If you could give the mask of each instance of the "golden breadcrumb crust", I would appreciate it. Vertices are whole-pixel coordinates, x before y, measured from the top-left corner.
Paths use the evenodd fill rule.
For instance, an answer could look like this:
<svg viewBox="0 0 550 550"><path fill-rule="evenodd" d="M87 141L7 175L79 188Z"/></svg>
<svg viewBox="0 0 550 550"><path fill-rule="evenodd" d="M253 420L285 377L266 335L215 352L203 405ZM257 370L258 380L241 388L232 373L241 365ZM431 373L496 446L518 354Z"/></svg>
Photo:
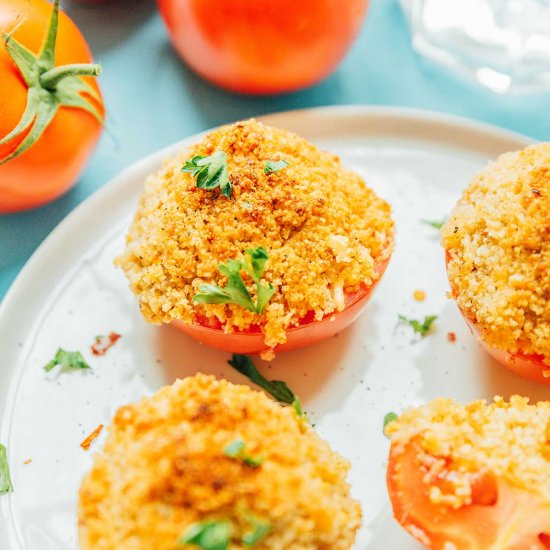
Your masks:
<svg viewBox="0 0 550 550"><path fill-rule="evenodd" d="M234 529L230 550L245 550L240 541L242 534L250 531L249 514L271 525L272 530L254 549L263 550L349 550L362 519L359 504L351 499L346 481L349 464L330 449L305 420L298 418L292 407L282 407L262 393L209 376L199 374L162 389L153 396L119 409L112 423L104 450L96 456L93 468L83 481L80 491L79 520L81 546L87 550L164 550L182 548L193 550L195 546L177 546L178 539L194 521L230 520ZM253 468L238 460L224 455L224 447L237 439L243 439L248 455L265 459L259 468Z"/></svg>
<svg viewBox="0 0 550 550"><path fill-rule="evenodd" d="M434 457L443 461L447 468L452 467L454 474L454 493L443 494L436 487L430 496L434 502L443 503L456 508L471 502L470 472L490 472L517 488L537 493L550 505L550 401L529 405L529 399L513 395L508 403L498 396L489 406L483 399L464 406L449 399L440 398L420 407L408 410L386 427L386 434L391 437L392 445L405 445L415 438L426 453L424 464L433 464Z"/></svg>
<svg viewBox="0 0 550 550"><path fill-rule="evenodd" d="M546 363L550 365L550 143L541 143L516 152L504 154L478 174L464 193L442 230L443 244L449 255L448 270L453 297L467 317L474 321L488 345L508 351L542 355Z"/></svg>
<svg viewBox="0 0 550 550"><path fill-rule="evenodd" d="M317 319L344 307L343 289L356 290L361 284L370 285L376 277L373 263L387 260L392 251L393 227L389 205L368 189L360 176L343 168L337 156L322 152L302 138L292 133L251 120L220 128L174 158L147 179L137 213L128 234L126 251L116 261L124 269L146 319L155 324L177 319L191 324L199 317L219 321L227 332L261 325L269 348L286 341L285 330L312 311ZM191 300L202 283L213 283L225 287L226 279L218 270L218 265L230 259L242 258L246 248L263 246L270 255L263 278L275 286L275 293L261 316L238 305L196 304ZM233 198L227 199L217 190L198 189L192 174L180 172L186 161L196 155L210 155L217 151L225 151L228 158L228 171L233 190ZM264 162L286 160L289 166L277 172L264 174Z"/></svg>

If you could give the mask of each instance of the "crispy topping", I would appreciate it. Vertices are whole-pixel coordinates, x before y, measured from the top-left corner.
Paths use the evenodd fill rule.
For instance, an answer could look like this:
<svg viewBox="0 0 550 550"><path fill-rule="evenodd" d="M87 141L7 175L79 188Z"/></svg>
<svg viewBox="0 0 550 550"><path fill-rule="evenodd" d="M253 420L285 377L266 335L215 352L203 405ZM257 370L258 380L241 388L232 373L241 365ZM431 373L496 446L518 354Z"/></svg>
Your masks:
<svg viewBox="0 0 550 550"><path fill-rule="evenodd" d="M119 409L110 428L104 448L96 454L94 466L81 485L79 511L80 543L83 550L106 548L162 549L175 547L181 537L199 542L199 530L190 527L214 521L228 521L231 526L229 550L245 550L256 545L263 550L306 549L348 550L352 546L360 521L360 505L351 499L347 482L348 463L332 451L306 422L299 420L291 407L282 407L264 394L247 387L199 374L162 389L152 396ZM223 455L224 446L238 438L247 443L245 449L251 455L265 459L260 467L247 467Z"/></svg>

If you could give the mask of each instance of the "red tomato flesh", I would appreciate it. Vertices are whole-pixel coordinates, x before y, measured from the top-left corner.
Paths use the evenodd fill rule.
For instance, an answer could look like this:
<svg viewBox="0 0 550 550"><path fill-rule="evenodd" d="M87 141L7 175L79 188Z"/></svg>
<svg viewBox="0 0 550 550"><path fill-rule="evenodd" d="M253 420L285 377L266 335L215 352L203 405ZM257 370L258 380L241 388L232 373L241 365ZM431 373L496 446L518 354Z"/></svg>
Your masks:
<svg viewBox="0 0 550 550"><path fill-rule="evenodd" d="M352 293L345 293L345 306L342 311L329 314L319 321L315 321L312 314L306 315L297 326L290 328L287 332L287 341L275 347L274 352L287 351L307 346L331 337L343 330L353 322L363 310L386 269L390 258L375 265L377 278L369 288L364 286ZM199 318L195 324L189 324L179 321L173 321L172 324L197 340L212 347L233 353L246 354L256 354L269 350L264 341L264 335L260 327L256 325L245 331L240 331L232 333L225 333L219 323L212 324L210 320L205 318Z"/></svg>
<svg viewBox="0 0 550 550"><path fill-rule="evenodd" d="M405 445L392 444L387 473L387 483L395 519L413 536L429 548L435 550L447 550L451 542L457 550L548 550L550 546L550 501L536 494L512 486L502 479L497 478L489 472L476 472L466 475L472 489L472 503L455 509L442 504L435 504L429 497L430 488L436 486L443 491L453 477L453 465L443 459L444 467L434 476L429 475L424 462L419 459L423 452L418 440L413 439Z"/></svg>

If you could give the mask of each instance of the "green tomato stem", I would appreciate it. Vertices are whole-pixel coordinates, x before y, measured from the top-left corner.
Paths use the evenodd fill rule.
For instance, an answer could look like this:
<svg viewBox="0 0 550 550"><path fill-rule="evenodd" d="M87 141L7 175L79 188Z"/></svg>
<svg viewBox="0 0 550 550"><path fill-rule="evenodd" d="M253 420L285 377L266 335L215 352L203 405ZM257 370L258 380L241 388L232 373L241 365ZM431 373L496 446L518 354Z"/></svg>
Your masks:
<svg viewBox="0 0 550 550"><path fill-rule="evenodd" d="M62 80L68 77L81 76L99 76L101 73L101 66L97 64L69 64L64 66L55 67L41 74L39 78L41 86L50 91L54 91L61 80Z"/></svg>

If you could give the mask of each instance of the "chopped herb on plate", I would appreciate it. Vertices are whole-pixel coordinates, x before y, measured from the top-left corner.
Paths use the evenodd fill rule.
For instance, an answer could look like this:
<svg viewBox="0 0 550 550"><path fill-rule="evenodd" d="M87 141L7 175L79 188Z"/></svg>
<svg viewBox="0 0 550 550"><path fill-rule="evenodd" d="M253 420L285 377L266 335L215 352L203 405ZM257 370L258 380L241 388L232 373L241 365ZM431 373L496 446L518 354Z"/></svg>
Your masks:
<svg viewBox="0 0 550 550"><path fill-rule="evenodd" d="M276 172L281 170L289 166L289 162L285 161L286 160L272 161L269 160L264 163L264 173L267 174Z"/></svg>
<svg viewBox="0 0 550 550"><path fill-rule="evenodd" d="M0 494L5 494L11 492L13 489L12 485L9 471L9 467L7 459L7 451L4 445L0 444Z"/></svg>
<svg viewBox="0 0 550 550"><path fill-rule="evenodd" d="M194 295L193 300L200 303L215 304L231 303L239 305L254 313L261 314L275 291L270 282L266 285L260 282L268 257L266 250L262 247L245 250L247 255L244 260L236 260L232 259L218 266L219 271L229 279L224 288L214 284L203 284L199 286L199 293ZM242 278L241 270L246 271L253 280L256 286L256 302L254 302Z"/></svg>
<svg viewBox="0 0 550 550"><path fill-rule="evenodd" d="M87 363L80 352L76 351L67 351L59 347L53 359L43 367L46 372L53 370L56 366L60 366L62 370L69 369L75 370L82 369L89 369L91 368Z"/></svg>
<svg viewBox="0 0 550 550"><path fill-rule="evenodd" d="M192 524L180 538L178 542L179 545L194 545L203 550L227 550L231 539L231 535L232 527L230 522L226 520L200 522Z"/></svg>
<svg viewBox="0 0 550 550"><path fill-rule="evenodd" d="M209 156L196 155L192 159L187 160L181 172L190 173L196 180L197 188L211 190L219 187L223 195L230 198L232 194L232 188L231 183L228 177L227 156L225 152L218 151Z"/></svg>
<svg viewBox="0 0 550 550"><path fill-rule="evenodd" d="M389 424L398 419L398 415L394 412L389 412L384 416L383 423L383 428L384 434L386 429L386 428Z"/></svg>
<svg viewBox="0 0 550 550"><path fill-rule="evenodd" d="M439 221L437 220L422 220L423 223L432 227L439 230L445 224L446 220L447 219L443 219Z"/></svg>
<svg viewBox="0 0 550 550"><path fill-rule="evenodd" d="M224 449L224 455L228 457L240 460L249 466L255 468L259 467L263 463L264 459L259 457L254 457L246 453L245 450L246 444L244 440L240 439L236 439L228 444Z"/></svg>
<svg viewBox="0 0 550 550"><path fill-rule="evenodd" d="M277 380L268 380L260 374L253 362L248 356L235 353L227 363L254 383L263 389L279 402L293 405L298 413L298 410L294 404L298 398L289 388L285 382Z"/></svg>
<svg viewBox="0 0 550 550"><path fill-rule="evenodd" d="M426 316L422 322L418 320L409 318L399 314L399 321L411 327L415 332L419 334L423 337L427 335L438 316L434 315L430 315Z"/></svg>

